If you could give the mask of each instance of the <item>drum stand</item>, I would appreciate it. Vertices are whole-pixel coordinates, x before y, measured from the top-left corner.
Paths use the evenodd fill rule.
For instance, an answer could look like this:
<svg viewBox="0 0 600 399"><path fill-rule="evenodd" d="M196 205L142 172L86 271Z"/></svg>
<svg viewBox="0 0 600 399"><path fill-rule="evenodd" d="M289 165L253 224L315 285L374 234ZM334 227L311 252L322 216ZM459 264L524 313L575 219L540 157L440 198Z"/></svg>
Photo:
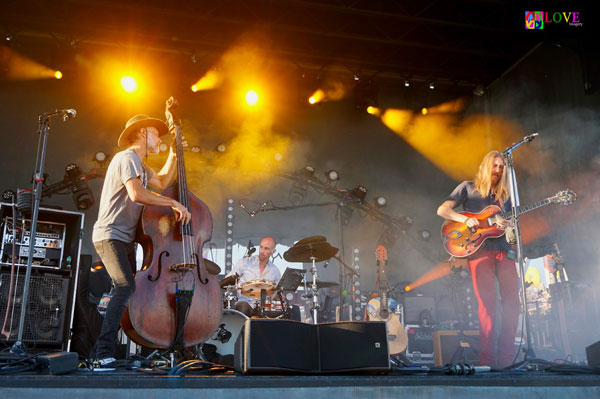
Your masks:
<svg viewBox="0 0 600 399"><path fill-rule="evenodd" d="M318 312L318 295L317 278L316 257L312 256L311 258L312 264L311 270L312 276L312 284L311 289L312 303L311 310L313 317L313 324L318 324L318 318L317 320ZM306 279L305 281L305 287L306 285ZM306 286L305 289L306 292Z"/></svg>

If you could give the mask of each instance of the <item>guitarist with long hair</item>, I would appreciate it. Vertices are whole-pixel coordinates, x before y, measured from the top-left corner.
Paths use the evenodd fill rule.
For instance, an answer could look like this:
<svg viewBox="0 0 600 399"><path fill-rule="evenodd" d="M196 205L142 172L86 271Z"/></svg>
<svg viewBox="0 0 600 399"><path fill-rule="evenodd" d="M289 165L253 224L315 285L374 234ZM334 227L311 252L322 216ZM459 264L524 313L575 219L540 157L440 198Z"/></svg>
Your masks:
<svg viewBox="0 0 600 399"><path fill-rule="evenodd" d="M481 349L479 355L480 365L488 365L492 367L505 367L512 364L515 353L515 338L520 307L517 268L514 259L514 251L504 237L486 239L479 249L475 251L467 258L474 285L474 291L479 304L480 341ZM474 181L465 181L459 184L444 202L438 207L437 214L445 219L465 224L470 231L476 231L480 226L480 220L472 216L459 213L453 209L461 206L466 213L478 213L490 205L499 206L504 213L510 210L508 183L504 160L500 152L492 151L483 158ZM498 216L493 220L501 230L509 227L510 221ZM497 320L497 294L501 297L501 318ZM498 321L501 322L497 346L494 339ZM498 291L496 287L496 279L498 283Z"/></svg>

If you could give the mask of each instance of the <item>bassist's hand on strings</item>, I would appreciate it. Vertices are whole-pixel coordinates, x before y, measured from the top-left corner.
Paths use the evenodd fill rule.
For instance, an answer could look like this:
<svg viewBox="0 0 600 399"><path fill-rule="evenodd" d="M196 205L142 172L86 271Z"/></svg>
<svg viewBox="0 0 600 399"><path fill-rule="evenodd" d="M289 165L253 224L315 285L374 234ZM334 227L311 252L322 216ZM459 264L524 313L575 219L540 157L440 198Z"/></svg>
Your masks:
<svg viewBox="0 0 600 399"><path fill-rule="evenodd" d="M175 215L176 221L181 222L183 223L181 224L188 224L191 219L191 214L187 208L183 205L177 201L174 200L174 204L170 207L173 209Z"/></svg>
<svg viewBox="0 0 600 399"><path fill-rule="evenodd" d="M170 151L169 155L176 156L176 141L177 140L173 139L170 146ZM189 146L187 141L185 138L185 136L181 136L182 147L183 147L185 151L188 147Z"/></svg>

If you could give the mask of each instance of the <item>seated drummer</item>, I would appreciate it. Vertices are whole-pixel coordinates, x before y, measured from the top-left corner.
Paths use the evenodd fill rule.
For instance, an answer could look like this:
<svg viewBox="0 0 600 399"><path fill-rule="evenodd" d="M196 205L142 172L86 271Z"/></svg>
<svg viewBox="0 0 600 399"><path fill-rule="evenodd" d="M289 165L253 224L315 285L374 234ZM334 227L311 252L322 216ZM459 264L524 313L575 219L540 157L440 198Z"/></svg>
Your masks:
<svg viewBox="0 0 600 399"><path fill-rule="evenodd" d="M228 275L239 274L239 279L238 284L241 286L248 281L260 279L273 282L276 286L282 276L276 265L270 262L270 258L275 249L276 243L275 239L271 237L264 237L260 243L258 255L253 256L240 259L235 265L232 270ZM260 301L259 299L251 298L240 294L238 301L235 306L235 309L249 316L255 315L256 303Z"/></svg>

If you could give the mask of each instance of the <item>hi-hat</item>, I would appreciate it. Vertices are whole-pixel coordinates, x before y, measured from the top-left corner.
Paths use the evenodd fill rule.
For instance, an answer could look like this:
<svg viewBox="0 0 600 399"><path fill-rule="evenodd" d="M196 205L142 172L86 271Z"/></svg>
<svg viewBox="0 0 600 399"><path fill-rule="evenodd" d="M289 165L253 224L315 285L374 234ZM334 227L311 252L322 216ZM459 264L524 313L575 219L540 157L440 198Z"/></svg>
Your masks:
<svg viewBox="0 0 600 399"><path fill-rule="evenodd" d="M211 275L219 275L221 272L221 268L215 263L205 258L203 258L203 262L206 269Z"/></svg>
<svg viewBox="0 0 600 399"><path fill-rule="evenodd" d="M227 286L235 285L236 281L239 276L238 277L237 273L226 277L221 280L220 280L219 284L221 288L225 288Z"/></svg>
<svg viewBox="0 0 600 399"><path fill-rule="evenodd" d="M290 262L312 262L313 260L317 262L328 260L338 252L338 248L332 247L326 240L325 236L312 236L301 240L284 253L284 259Z"/></svg>

